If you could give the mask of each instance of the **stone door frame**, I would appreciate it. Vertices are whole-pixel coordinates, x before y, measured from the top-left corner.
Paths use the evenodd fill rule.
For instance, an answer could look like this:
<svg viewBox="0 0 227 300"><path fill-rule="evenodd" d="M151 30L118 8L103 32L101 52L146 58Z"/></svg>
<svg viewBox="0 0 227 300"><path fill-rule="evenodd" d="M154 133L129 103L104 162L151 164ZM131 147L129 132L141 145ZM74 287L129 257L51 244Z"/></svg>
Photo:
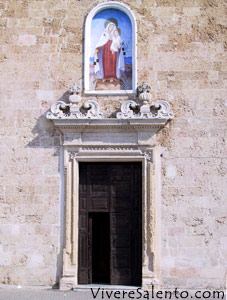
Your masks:
<svg viewBox="0 0 227 300"><path fill-rule="evenodd" d="M62 132L62 144L64 156L64 174L61 179L64 184L64 235L63 258L63 270L60 282L60 289L67 289L78 286L78 244L79 190L79 175L78 168L79 162L115 162L138 161L142 162L142 216L143 220L142 235L142 287L148 289L159 282L160 247L161 191L160 148L157 144L156 133L168 123L174 117L167 102L161 99L150 106L148 102L150 98L150 87L144 83L138 87L139 99L143 102L142 104L133 100L127 100L121 104L121 111L116 113L116 118L105 118L100 109L99 103L94 100L87 100L82 106L86 113L82 113L77 103L81 100L76 87L69 89L71 94L69 98L70 102L56 101L52 106L46 117L52 120L55 127Z"/></svg>
<svg viewBox="0 0 227 300"><path fill-rule="evenodd" d="M60 283L60 289L66 289L78 287L78 231L79 209L79 162L142 162L142 287L146 289L158 283L159 271L158 250L159 246L155 231L156 231L157 219L159 215L158 207L155 200L157 196L158 188L157 177L155 173L154 158L159 156L154 154L159 150L149 146L129 145L106 145L102 146L98 145L68 146L64 145L64 190L65 212L64 232L65 238L63 253L63 271ZM83 287L81 284L79 287Z"/></svg>

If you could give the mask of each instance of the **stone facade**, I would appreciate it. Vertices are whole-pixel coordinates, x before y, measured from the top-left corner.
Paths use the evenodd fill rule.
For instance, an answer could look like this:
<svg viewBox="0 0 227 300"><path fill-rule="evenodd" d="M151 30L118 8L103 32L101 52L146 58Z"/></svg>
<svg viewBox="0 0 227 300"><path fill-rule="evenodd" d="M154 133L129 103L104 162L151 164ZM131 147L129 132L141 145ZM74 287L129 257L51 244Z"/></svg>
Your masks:
<svg viewBox="0 0 227 300"><path fill-rule="evenodd" d="M138 33L138 82L146 81L151 87L152 102L163 99L169 102L176 117L167 126L158 132L156 141L160 160L157 183L161 186L159 207L160 217L156 223L156 234L154 238L159 246L156 256L160 287L199 288L224 288L225 284L227 253L225 186L226 166L226 149L225 145L226 127L225 105L227 72L226 65L226 9L224 0L154 0L122 1L131 8L137 19ZM52 285L58 282L62 266L63 232L64 223L63 208L63 165L60 133L45 116L47 111L54 101L67 99L67 90L75 81L82 84L83 72L83 28L85 16L96 5L102 2L70 0L61 1L43 0L34 0L12 1L0 1L0 71L1 75L0 118L0 159L1 177L0 194L1 200L0 243L0 282L7 284L32 285ZM128 97L116 96L83 97L82 102L91 99L98 101L106 117L119 110L121 103Z"/></svg>

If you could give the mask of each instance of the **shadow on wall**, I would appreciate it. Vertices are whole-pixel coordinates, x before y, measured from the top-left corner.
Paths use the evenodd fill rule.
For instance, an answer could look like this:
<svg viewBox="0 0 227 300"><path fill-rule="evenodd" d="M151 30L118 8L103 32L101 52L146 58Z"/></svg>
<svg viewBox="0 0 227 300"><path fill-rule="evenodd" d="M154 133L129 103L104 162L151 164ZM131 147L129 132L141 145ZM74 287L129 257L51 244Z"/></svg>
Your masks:
<svg viewBox="0 0 227 300"><path fill-rule="evenodd" d="M63 176L64 172L63 151L61 145L61 134L54 126L51 120L49 120L45 117L48 110L40 116L37 121L36 124L32 130L32 134L36 137L26 145L26 148L41 148L56 149L56 152L52 155L58 157L58 172L60 175L61 180L60 185L60 204L59 202L60 208L60 247L57 256L55 283L51 288L58 288L59 282L62 272L62 262L64 242L64 183ZM67 90L57 101L63 101L68 103L69 92Z"/></svg>
<svg viewBox="0 0 227 300"><path fill-rule="evenodd" d="M51 148L58 147L56 153L54 153L54 156L59 156L60 137L61 135L59 131L55 128L52 121L46 118L46 114L49 109L47 111L40 116L36 123L36 124L32 130L32 134L37 136L34 139L26 145L26 147L33 148ZM63 101L67 103L68 103L69 92L67 90L58 100L52 101L54 102L50 104L52 105L55 101Z"/></svg>

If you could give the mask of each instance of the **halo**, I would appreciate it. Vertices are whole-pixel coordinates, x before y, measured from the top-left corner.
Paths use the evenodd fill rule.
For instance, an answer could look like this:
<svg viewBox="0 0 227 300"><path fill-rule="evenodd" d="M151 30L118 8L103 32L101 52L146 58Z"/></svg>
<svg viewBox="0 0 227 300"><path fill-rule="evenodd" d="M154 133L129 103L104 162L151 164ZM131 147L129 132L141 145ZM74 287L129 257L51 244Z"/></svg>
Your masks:
<svg viewBox="0 0 227 300"><path fill-rule="evenodd" d="M113 18L110 18L106 20L104 24L105 29L109 23L113 23L117 26L115 27L118 27L118 23L117 19Z"/></svg>

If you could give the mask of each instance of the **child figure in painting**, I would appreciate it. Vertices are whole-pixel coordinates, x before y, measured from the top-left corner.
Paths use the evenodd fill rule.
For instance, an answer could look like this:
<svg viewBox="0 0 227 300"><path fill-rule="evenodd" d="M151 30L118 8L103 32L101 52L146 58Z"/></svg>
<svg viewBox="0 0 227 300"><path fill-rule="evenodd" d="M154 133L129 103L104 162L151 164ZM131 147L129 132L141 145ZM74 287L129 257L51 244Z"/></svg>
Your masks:
<svg viewBox="0 0 227 300"><path fill-rule="evenodd" d="M120 28L117 28L118 24L117 20L114 18L109 18L105 23L105 30L101 36L96 46L95 51L94 62L95 68L95 72L100 80L101 78L102 88L106 89L102 85L108 85L108 83L114 83L115 86L120 84L121 72L125 70L124 57L124 49L122 49L124 44L120 36L121 34Z"/></svg>
<svg viewBox="0 0 227 300"><path fill-rule="evenodd" d="M120 36L121 32L120 28L116 28L118 29L114 29L113 33L113 37L111 46L110 48L112 52L113 55L115 53L113 52L117 52L119 51L121 47L121 42L122 44Z"/></svg>

